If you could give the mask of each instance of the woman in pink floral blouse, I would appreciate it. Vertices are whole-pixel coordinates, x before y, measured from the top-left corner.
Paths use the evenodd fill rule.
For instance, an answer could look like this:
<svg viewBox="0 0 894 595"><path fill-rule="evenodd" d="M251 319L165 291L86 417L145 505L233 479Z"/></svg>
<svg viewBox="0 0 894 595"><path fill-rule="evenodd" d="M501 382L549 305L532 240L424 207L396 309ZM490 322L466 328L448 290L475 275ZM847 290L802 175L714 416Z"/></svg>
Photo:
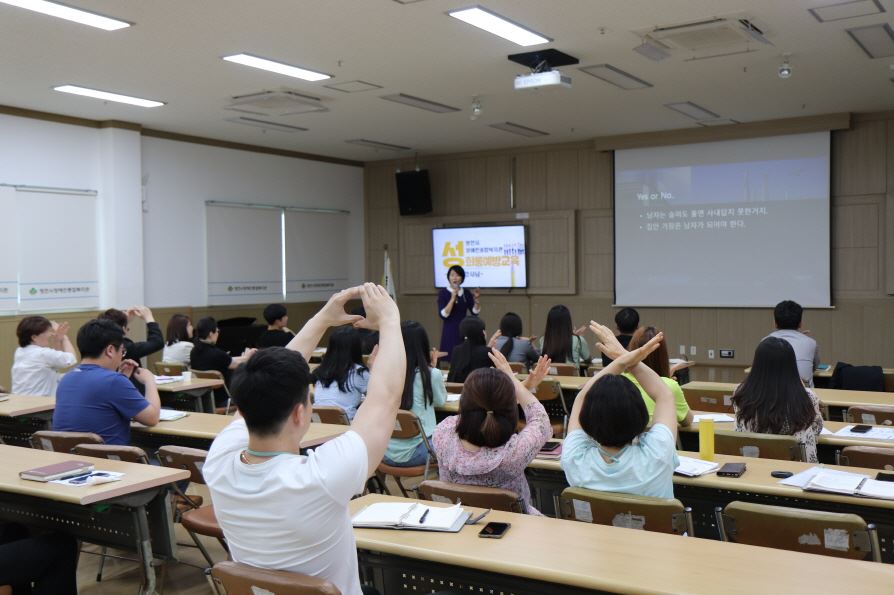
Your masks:
<svg viewBox="0 0 894 595"><path fill-rule="evenodd" d="M465 380L459 406L459 415L446 418L434 429L433 446L438 460L440 479L447 482L503 488L514 491L522 497L528 514L540 514L531 504L530 490L525 475L525 469L552 435L552 429L547 412L527 387L537 385L546 373L550 364L549 358L542 357L524 384L517 380L503 354L493 349L490 356L497 368L484 368L473 371ZM515 433L519 404L523 409L527 425L521 432Z"/></svg>

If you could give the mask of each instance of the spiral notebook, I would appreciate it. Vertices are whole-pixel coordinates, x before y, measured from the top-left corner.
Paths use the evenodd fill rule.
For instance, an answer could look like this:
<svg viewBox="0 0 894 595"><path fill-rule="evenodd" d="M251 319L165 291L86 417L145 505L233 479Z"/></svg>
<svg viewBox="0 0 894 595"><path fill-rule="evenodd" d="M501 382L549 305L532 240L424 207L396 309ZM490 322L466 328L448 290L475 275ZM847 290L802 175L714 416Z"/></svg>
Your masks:
<svg viewBox="0 0 894 595"><path fill-rule="evenodd" d="M352 519L352 525L356 528L377 528L451 532L458 532L472 514L464 510L459 504L449 507L433 507L417 502L410 503L404 502L379 502L370 505L358 512Z"/></svg>

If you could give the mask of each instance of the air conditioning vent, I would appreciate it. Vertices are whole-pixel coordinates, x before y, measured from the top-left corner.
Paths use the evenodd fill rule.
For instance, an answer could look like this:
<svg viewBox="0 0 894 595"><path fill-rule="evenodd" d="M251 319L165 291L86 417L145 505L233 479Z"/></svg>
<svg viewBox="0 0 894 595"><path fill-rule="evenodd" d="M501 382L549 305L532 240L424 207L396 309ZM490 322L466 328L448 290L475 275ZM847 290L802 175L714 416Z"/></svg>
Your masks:
<svg viewBox="0 0 894 595"><path fill-rule="evenodd" d="M225 109L244 113L274 117L278 117L317 112L325 112L329 110L318 97L306 95L289 90L282 90L278 91L265 91L232 97L232 102Z"/></svg>
<svg viewBox="0 0 894 595"><path fill-rule="evenodd" d="M717 18L698 22L657 28L649 32L648 36L673 49L679 49L693 51L741 44L755 39L748 31L748 27L737 20L722 18Z"/></svg>

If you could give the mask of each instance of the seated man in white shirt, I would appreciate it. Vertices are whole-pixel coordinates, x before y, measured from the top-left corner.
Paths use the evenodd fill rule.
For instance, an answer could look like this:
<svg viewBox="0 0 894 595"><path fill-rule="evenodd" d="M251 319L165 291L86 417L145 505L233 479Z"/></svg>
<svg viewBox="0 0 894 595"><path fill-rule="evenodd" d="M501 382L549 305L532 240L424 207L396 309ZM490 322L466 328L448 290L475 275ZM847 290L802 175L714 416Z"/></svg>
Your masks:
<svg viewBox="0 0 894 595"><path fill-rule="evenodd" d="M382 287L370 283L336 293L285 348L273 347L256 352L235 374L231 391L238 408L237 418L216 437L202 469L213 499L216 517L228 542L233 560L253 566L297 572L329 580L345 595L359 595L362 591L359 579L356 547L347 506L350 499L363 490L366 481L380 463L390 438L403 389L406 361L397 306ZM371 373L366 400L355 416L349 431L303 456L299 454L301 441L310 426L313 411L309 398L310 371L306 361L328 327L350 324L380 331L379 348L375 369ZM346 302L360 297L367 317L347 314L344 309Z"/></svg>

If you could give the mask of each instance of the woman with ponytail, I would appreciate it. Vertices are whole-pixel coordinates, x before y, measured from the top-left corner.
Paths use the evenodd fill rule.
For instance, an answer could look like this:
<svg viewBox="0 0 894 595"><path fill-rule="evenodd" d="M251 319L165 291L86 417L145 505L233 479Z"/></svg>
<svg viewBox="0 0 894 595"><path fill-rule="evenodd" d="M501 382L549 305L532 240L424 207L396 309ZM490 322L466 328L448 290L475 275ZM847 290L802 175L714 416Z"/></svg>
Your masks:
<svg viewBox="0 0 894 595"><path fill-rule="evenodd" d="M522 318L514 312L507 312L500 321L500 327L494 345L506 357L509 362L518 362L530 366L536 362L540 355L530 342L534 339L522 337Z"/></svg>
<svg viewBox="0 0 894 595"><path fill-rule="evenodd" d="M550 362L548 358L541 358L524 384L517 380L504 355L494 348L489 355L496 368L481 368L470 373L464 384L459 404L459 415L448 417L436 427L433 436L433 446L438 460L440 479L454 483L502 488L514 491L523 499L528 514L540 514L531 504L530 490L524 471L552 434L552 429L548 415L543 406L529 390L527 386L536 386L547 372ZM526 424L523 430L515 434L519 405L523 408Z"/></svg>

